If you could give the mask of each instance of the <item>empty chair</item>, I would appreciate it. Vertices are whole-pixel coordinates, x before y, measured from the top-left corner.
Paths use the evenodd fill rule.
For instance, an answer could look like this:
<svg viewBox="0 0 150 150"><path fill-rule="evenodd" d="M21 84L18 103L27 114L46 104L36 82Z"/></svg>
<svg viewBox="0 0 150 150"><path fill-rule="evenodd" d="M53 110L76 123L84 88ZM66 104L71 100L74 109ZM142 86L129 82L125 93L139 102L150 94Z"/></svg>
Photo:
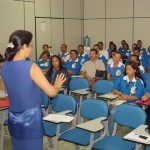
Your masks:
<svg viewBox="0 0 150 150"><path fill-rule="evenodd" d="M131 150L135 149L136 145L136 143L130 141L124 140L122 136L115 136L117 127L117 123L118 124L129 127L129 128L133 128L133 129L138 127L139 125L144 124L145 124L146 119L146 115L145 111L141 108L139 107L126 104L122 104L116 108L115 115L115 125L113 133L113 136L108 136L100 140L93 145L93 149L96 150Z"/></svg>
<svg viewBox="0 0 150 150"><path fill-rule="evenodd" d="M86 78L78 77L74 77L76 78L72 78L69 83L69 90L73 90L71 91L76 90L83 89L88 88L86 89L90 88L90 86L89 82Z"/></svg>
<svg viewBox="0 0 150 150"><path fill-rule="evenodd" d="M69 114L73 116L77 115L76 114L77 106L76 100L71 96L62 94L58 94L57 96L52 99L52 107L53 113L59 113L63 112L63 114L71 113ZM49 137L49 138L52 137L56 136L56 140L54 144L54 149L57 149L59 134L64 131L68 129L68 126L67 125L63 123L59 124L57 124L50 122L46 122L45 120L44 125L45 135ZM50 139L50 144L52 144L52 142ZM58 125L60 125L60 128L58 128Z"/></svg>
<svg viewBox="0 0 150 150"><path fill-rule="evenodd" d="M103 94L110 93L112 91L114 84L112 81L108 80L99 80L95 83L94 88L94 99L98 98L97 97L97 94Z"/></svg>
<svg viewBox="0 0 150 150"><path fill-rule="evenodd" d="M90 150L93 143L96 139L100 138L100 132L97 132L92 135L94 133L83 129L75 127L75 128L69 130L61 134L59 139L62 140L76 144L76 149L77 147L79 150L79 146L77 146L77 145L88 146L88 150L89 148ZM84 101L81 106L80 112L83 122L83 118L92 120L100 117L104 117L107 118L108 116L108 105L103 101L99 101L91 99L88 99ZM100 121L99 122L100 124Z"/></svg>

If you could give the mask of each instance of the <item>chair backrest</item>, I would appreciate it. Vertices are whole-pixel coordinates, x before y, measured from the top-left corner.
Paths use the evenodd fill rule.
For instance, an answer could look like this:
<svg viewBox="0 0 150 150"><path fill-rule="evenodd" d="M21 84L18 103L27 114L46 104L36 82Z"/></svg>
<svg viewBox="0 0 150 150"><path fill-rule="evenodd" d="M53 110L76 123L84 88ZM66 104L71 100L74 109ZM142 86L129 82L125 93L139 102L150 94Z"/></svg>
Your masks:
<svg viewBox="0 0 150 150"><path fill-rule="evenodd" d="M72 115L75 115L77 110L77 105L76 101L72 96L63 94L58 94L57 96L52 99L52 110L56 112L61 112L66 110L70 110L72 111Z"/></svg>
<svg viewBox="0 0 150 150"><path fill-rule="evenodd" d="M128 104L123 104L119 106L118 106L115 111L115 122L118 124L133 128L135 128L142 124L145 124L146 120L146 114L144 110L140 107L139 106L135 106Z"/></svg>
<svg viewBox="0 0 150 150"><path fill-rule="evenodd" d="M90 86L90 85L87 79L85 78L79 77L81 78L75 77L77 78L72 78L69 83L69 90L77 90L87 88L91 87Z"/></svg>
<svg viewBox="0 0 150 150"><path fill-rule="evenodd" d="M144 79L145 80L149 79L150 81L150 73L146 72L144 73L142 74L144 75L142 75Z"/></svg>
<svg viewBox="0 0 150 150"><path fill-rule="evenodd" d="M89 119L95 119L101 117L106 117L107 119L108 115L108 106L105 102L101 100L87 99L88 100L84 100L81 106L80 113L81 117Z"/></svg>
<svg viewBox="0 0 150 150"><path fill-rule="evenodd" d="M44 107L44 109L47 109L49 105L49 98L47 94L45 92L41 91L40 96L41 101L41 105L45 106Z"/></svg>
<svg viewBox="0 0 150 150"><path fill-rule="evenodd" d="M94 88L94 92L99 94L103 94L110 93L112 91L114 84L112 81L108 80L99 80L95 83Z"/></svg>

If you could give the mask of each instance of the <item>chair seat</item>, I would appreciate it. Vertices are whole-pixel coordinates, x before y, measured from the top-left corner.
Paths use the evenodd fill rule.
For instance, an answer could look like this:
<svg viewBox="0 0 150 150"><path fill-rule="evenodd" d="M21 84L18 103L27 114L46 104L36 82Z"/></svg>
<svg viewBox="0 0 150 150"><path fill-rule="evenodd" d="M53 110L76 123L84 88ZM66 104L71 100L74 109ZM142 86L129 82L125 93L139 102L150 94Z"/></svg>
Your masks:
<svg viewBox="0 0 150 150"><path fill-rule="evenodd" d="M93 148L97 150L133 150L135 147L137 145L133 142L125 140L120 136L109 136L107 137L106 137L103 139L97 142L93 145Z"/></svg>
<svg viewBox="0 0 150 150"><path fill-rule="evenodd" d="M43 125L44 123L44 129L45 135L46 135L51 137L56 136L57 124L48 122L44 122ZM60 126L60 133L68 129L68 126L65 124L61 123Z"/></svg>
<svg viewBox="0 0 150 150"><path fill-rule="evenodd" d="M62 140L74 143L80 145L87 146L90 142L90 132L77 128L73 128L75 129L72 129L61 134L59 139ZM94 134L94 140L100 137L100 136L99 132L98 132Z"/></svg>

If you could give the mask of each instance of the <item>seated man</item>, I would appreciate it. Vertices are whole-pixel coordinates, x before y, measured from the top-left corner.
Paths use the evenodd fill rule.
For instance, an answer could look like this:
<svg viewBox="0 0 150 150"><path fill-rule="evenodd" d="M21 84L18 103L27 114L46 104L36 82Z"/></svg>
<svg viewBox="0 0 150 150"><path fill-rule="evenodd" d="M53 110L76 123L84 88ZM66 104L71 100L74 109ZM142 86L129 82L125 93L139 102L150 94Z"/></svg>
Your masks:
<svg viewBox="0 0 150 150"><path fill-rule="evenodd" d="M69 61L70 57L69 52L67 52L67 45L66 44L62 44L61 47L61 51L62 52L58 53L58 55L61 60L63 65L67 62L68 59Z"/></svg>
<svg viewBox="0 0 150 150"><path fill-rule="evenodd" d="M89 57L88 54L84 53L84 46L82 45L78 45L78 54L79 52L78 58L82 66L86 61L89 61Z"/></svg>
<svg viewBox="0 0 150 150"><path fill-rule="evenodd" d="M90 85L93 85L95 76L96 74L96 70L100 70L105 71L105 66L103 62L97 59L97 57L98 53L96 49L91 49L89 55L90 57L90 61L85 62L82 67L80 71L80 75L84 76L89 81Z"/></svg>
<svg viewBox="0 0 150 150"><path fill-rule="evenodd" d="M48 52L50 53L50 57L54 55L50 52L49 52L49 48L48 50L49 46L46 44L45 43L42 47L43 51L40 55L40 58L39 56L38 60L42 58L42 53L44 52Z"/></svg>
<svg viewBox="0 0 150 150"><path fill-rule="evenodd" d="M44 74L49 70L50 66L50 58L49 60L50 56L49 52L44 52L41 54L42 56L43 57L36 62L37 64L40 68Z"/></svg>

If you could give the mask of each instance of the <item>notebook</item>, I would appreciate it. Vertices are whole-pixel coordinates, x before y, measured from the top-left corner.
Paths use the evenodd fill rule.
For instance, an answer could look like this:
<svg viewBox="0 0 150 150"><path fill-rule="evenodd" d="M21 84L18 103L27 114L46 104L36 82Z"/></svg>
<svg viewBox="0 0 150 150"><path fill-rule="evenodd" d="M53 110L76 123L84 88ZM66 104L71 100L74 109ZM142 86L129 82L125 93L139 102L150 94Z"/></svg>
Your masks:
<svg viewBox="0 0 150 150"><path fill-rule="evenodd" d="M57 123L58 122L71 122L74 118L74 117L63 115L54 114L50 114L42 119L46 120L44 121L49 121Z"/></svg>
<svg viewBox="0 0 150 150"><path fill-rule="evenodd" d="M9 106L9 99L0 99L0 108L7 107Z"/></svg>
<svg viewBox="0 0 150 150"><path fill-rule="evenodd" d="M145 105L150 105L150 99L149 99L145 101L139 100L136 101L136 104Z"/></svg>

